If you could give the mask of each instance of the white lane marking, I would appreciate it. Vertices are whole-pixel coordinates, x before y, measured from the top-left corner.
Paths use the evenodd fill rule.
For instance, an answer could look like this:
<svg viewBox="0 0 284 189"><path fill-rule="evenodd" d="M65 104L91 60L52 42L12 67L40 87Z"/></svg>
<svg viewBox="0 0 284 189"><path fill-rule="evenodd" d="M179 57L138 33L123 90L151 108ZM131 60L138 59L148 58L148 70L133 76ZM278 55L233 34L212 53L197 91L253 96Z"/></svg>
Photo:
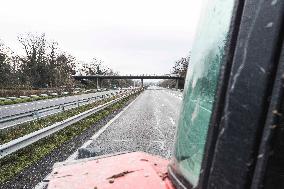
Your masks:
<svg viewBox="0 0 284 189"><path fill-rule="evenodd" d="M49 101L52 102L54 100L52 99Z"/></svg>
<svg viewBox="0 0 284 189"><path fill-rule="evenodd" d="M125 112L138 98L140 96L137 96L133 101L118 114L112 119L104 126L90 138L87 142L83 144L80 148L86 148L88 146L102 134L109 126ZM76 150L73 154L66 159L66 161L70 161L75 160L78 156L78 150Z"/></svg>
<svg viewBox="0 0 284 189"><path fill-rule="evenodd" d="M28 106L28 104L26 103L23 105Z"/></svg>
<svg viewBox="0 0 284 189"><path fill-rule="evenodd" d="M36 103L40 104L42 102L39 101Z"/></svg>
<svg viewBox="0 0 284 189"><path fill-rule="evenodd" d="M5 107L6 110L8 107Z"/></svg>
<svg viewBox="0 0 284 189"><path fill-rule="evenodd" d="M18 105L19 108L21 105Z"/></svg>
<svg viewBox="0 0 284 189"><path fill-rule="evenodd" d="M175 125L175 122L172 117L169 117L170 120L173 125Z"/></svg>

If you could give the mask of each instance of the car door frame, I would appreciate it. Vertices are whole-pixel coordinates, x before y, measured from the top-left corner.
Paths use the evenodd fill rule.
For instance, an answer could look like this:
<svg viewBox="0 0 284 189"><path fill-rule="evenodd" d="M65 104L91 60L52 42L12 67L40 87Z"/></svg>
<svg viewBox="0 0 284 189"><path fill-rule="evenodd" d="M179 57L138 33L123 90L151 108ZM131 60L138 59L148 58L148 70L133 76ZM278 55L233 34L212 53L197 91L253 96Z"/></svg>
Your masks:
<svg viewBox="0 0 284 189"><path fill-rule="evenodd" d="M266 133L267 122L270 114L272 100L275 100L272 95L279 95L272 92L277 89L273 89L279 76L277 72L280 60L283 40L283 24L284 2L275 0L237 0L235 4L223 65L221 71L209 127L198 185L194 187L186 180L173 163L169 167L169 174L177 188L241 188L260 187L262 182L256 182L256 180L260 181L264 175L256 177L257 173L263 172L265 166L259 166L259 160L268 154L259 155L263 141L263 138Z"/></svg>

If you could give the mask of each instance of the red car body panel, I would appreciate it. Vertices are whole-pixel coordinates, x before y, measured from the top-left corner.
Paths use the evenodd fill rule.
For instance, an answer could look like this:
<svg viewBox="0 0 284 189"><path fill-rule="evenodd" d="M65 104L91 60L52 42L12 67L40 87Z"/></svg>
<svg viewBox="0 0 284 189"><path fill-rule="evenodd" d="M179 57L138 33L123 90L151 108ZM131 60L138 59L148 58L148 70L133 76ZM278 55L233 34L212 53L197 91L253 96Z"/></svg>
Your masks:
<svg viewBox="0 0 284 189"><path fill-rule="evenodd" d="M56 164L48 180L49 180L48 188L53 189L57 188L64 189L107 189L114 188L137 189L175 189L168 177L167 170L168 160L155 156L140 152L134 152L132 153L128 153L106 157L91 158L79 160L67 163L65 162L58 164Z"/></svg>

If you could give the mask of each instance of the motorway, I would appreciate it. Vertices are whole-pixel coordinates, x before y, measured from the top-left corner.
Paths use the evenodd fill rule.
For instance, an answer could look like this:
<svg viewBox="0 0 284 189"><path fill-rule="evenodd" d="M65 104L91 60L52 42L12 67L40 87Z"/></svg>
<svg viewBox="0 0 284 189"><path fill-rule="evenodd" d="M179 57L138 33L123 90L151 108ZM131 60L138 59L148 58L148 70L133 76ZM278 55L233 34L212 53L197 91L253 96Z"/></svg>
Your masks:
<svg viewBox="0 0 284 189"><path fill-rule="evenodd" d="M150 88L151 90L146 90L122 113L120 117L113 122L109 126L98 138L94 139L90 145L86 149L97 155L102 155L126 151L142 151L161 156L167 158L171 158L175 132L178 120L180 107L182 99L181 100L182 93L177 91L173 91L165 89L164 90L152 90L157 88Z"/></svg>
<svg viewBox="0 0 284 189"><path fill-rule="evenodd" d="M71 96L56 98L31 102L22 103L10 105L0 106L0 122L1 122L1 119L7 118L7 117L19 114L25 114L23 113L44 109L50 107L58 106L64 104L68 103L75 102L74 104L69 105L65 107L65 111L66 110L79 106L76 102L86 99L91 99L90 101L82 102L79 104L81 105L89 103L94 101L97 99L92 99L90 98L98 97L104 95L113 93L117 91L118 90L110 90L108 91L103 91L101 92L84 94ZM0 125L0 129L3 128L20 123L33 120L33 119L61 112L62 110L58 108L47 111L44 111L33 116L26 117L18 119L11 121L5 122L0 123Z"/></svg>
<svg viewBox="0 0 284 189"><path fill-rule="evenodd" d="M119 113L117 111L116 117L107 123L112 117L110 117L97 123L85 132L74 138L62 146L55 150L32 166L22 172L4 185L10 188L33 188L38 182L38 187L41 188L45 186L46 182L40 182L49 172L54 162L66 160L69 155L67 160L77 159L78 157L78 147L82 145L91 151L95 153L96 156L128 151L142 151L161 156L168 159L171 158L173 148L175 132L178 120L180 107L182 100L182 92L165 89L161 90L155 90L158 88L150 88L150 89L143 91L132 103ZM92 140L88 139L93 135ZM95 95L103 95L101 93ZM60 100L52 99L56 101Z"/></svg>

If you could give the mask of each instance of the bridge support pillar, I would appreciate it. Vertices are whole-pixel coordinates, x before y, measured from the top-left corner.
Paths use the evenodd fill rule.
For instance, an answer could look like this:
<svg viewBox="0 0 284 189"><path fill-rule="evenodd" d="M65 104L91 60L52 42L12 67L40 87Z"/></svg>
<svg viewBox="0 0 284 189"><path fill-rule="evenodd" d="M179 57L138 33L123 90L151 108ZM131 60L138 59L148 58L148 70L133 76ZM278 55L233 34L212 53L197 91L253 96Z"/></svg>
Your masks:
<svg viewBox="0 0 284 189"><path fill-rule="evenodd" d="M176 84L175 89L178 89L179 87L179 79L176 79Z"/></svg>
<svg viewBox="0 0 284 189"><path fill-rule="evenodd" d="M99 89L100 88L99 83L99 78L97 78L96 81L96 88Z"/></svg>
<svg viewBox="0 0 284 189"><path fill-rule="evenodd" d="M96 80L96 85L97 89L100 89L102 85L102 79L98 78Z"/></svg>
<svg viewBox="0 0 284 189"><path fill-rule="evenodd" d="M141 87L144 87L143 80L142 78L141 81Z"/></svg>

